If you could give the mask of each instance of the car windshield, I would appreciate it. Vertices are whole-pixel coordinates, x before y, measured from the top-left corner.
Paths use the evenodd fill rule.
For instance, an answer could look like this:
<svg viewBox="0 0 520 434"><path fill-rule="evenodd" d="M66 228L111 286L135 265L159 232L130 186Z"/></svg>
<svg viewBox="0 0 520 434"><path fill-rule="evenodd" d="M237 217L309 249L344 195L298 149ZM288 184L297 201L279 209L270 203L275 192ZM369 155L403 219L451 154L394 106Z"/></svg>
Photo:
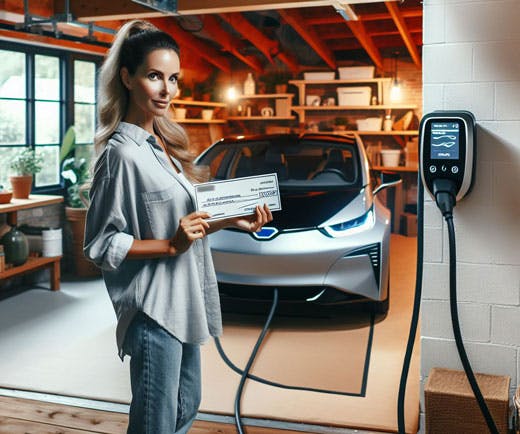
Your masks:
<svg viewBox="0 0 520 434"><path fill-rule="evenodd" d="M335 142L328 142L324 140L304 140L289 141L261 140L218 144L212 148L200 159L199 164L209 165L212 179L226 179L270 173L277 173L279 183L281 187L307 188L338 187L358 187L360 175L359 159L356 147L347 143Z"/></svg>

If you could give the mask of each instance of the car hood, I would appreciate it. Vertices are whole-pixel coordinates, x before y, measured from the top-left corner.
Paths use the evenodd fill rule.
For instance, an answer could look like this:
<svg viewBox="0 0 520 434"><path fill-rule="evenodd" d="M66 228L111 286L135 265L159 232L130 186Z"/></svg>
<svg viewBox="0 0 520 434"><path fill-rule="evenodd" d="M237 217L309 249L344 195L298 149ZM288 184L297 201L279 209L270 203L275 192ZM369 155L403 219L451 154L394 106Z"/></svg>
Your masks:
<svg viewBox="0 0 520 434"><path fill-rule="evenodd" d="M299 192L281 191L281 198L282 210L273 213L273 222L267 226L274 227L281 231L286 230L306 229L316 227L334 220L344 221L359 217L367 211L370 205L367 204L365 189L350 189L331 191L319 191Z"/></svg>

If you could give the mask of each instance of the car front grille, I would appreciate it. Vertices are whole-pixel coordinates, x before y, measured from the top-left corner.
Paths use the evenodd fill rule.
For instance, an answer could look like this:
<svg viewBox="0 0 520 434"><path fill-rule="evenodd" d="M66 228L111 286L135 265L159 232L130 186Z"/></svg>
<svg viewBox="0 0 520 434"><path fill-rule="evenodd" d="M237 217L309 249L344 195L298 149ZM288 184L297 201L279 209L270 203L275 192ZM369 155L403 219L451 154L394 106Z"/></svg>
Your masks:
<svg viewBox="0 0 520 434"><path fill-rule="evenodd" d="M368 255L370 259L374 273L375 279L379 288L380 284L381 258L381 243L375 243L370 245L369 245L349 252L345 257L359 256L364 255Z"/></svg>

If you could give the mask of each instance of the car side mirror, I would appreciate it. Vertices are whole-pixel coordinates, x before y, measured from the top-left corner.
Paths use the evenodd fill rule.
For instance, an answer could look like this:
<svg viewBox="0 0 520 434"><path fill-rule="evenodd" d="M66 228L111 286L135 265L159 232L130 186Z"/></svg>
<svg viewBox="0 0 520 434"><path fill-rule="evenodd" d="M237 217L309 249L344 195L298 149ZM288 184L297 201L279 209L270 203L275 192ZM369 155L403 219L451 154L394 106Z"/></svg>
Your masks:
<svg viewBox="0 0 520 434"><path fill-rule="evenodd" d="M373 194L375 195L379 192L386 188L394 186L402 182L402 179L400 175L394 172L384 172L384 170L381 174L381 184L374 190Z"/></svg>

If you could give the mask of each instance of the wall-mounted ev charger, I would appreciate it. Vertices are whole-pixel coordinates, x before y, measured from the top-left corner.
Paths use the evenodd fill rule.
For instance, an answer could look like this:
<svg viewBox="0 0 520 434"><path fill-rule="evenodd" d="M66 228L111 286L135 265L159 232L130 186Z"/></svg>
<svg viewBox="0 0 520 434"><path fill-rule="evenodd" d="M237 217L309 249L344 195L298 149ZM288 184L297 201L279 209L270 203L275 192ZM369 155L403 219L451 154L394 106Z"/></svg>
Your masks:
<svg viewBox="0 0 520 434"><path fill-rule="evenodd" d="M457 202L464 198L470 191L475 178L476 146L476 123L474 115L467 111L436 111L424 116L421 121L419 130L420 160L418 187L418 223L416 289L410 330L401 377L397 406L398 420L398 433L405 434L404 404L407 379L419 317L422 285L424 218L424 188L435 201L447 224L449 239L449 254L450 310L455 341L462 365L490 432L498 434L498 430L488 408L477 383L465 350L460 329L457 306L456 275L456 250L455 231L453 221L453 209Z"/></svg>
<svg viewBox="0 0 520 434"><path fill-rule="evenodd" d="M423 117L420 126L420 174L425 188L436 202L438 193L448 188L456 201L460 201L471 189L474 178L476 155L476 122L472 113L465 111L441 111L428 114Z"/></svg>

